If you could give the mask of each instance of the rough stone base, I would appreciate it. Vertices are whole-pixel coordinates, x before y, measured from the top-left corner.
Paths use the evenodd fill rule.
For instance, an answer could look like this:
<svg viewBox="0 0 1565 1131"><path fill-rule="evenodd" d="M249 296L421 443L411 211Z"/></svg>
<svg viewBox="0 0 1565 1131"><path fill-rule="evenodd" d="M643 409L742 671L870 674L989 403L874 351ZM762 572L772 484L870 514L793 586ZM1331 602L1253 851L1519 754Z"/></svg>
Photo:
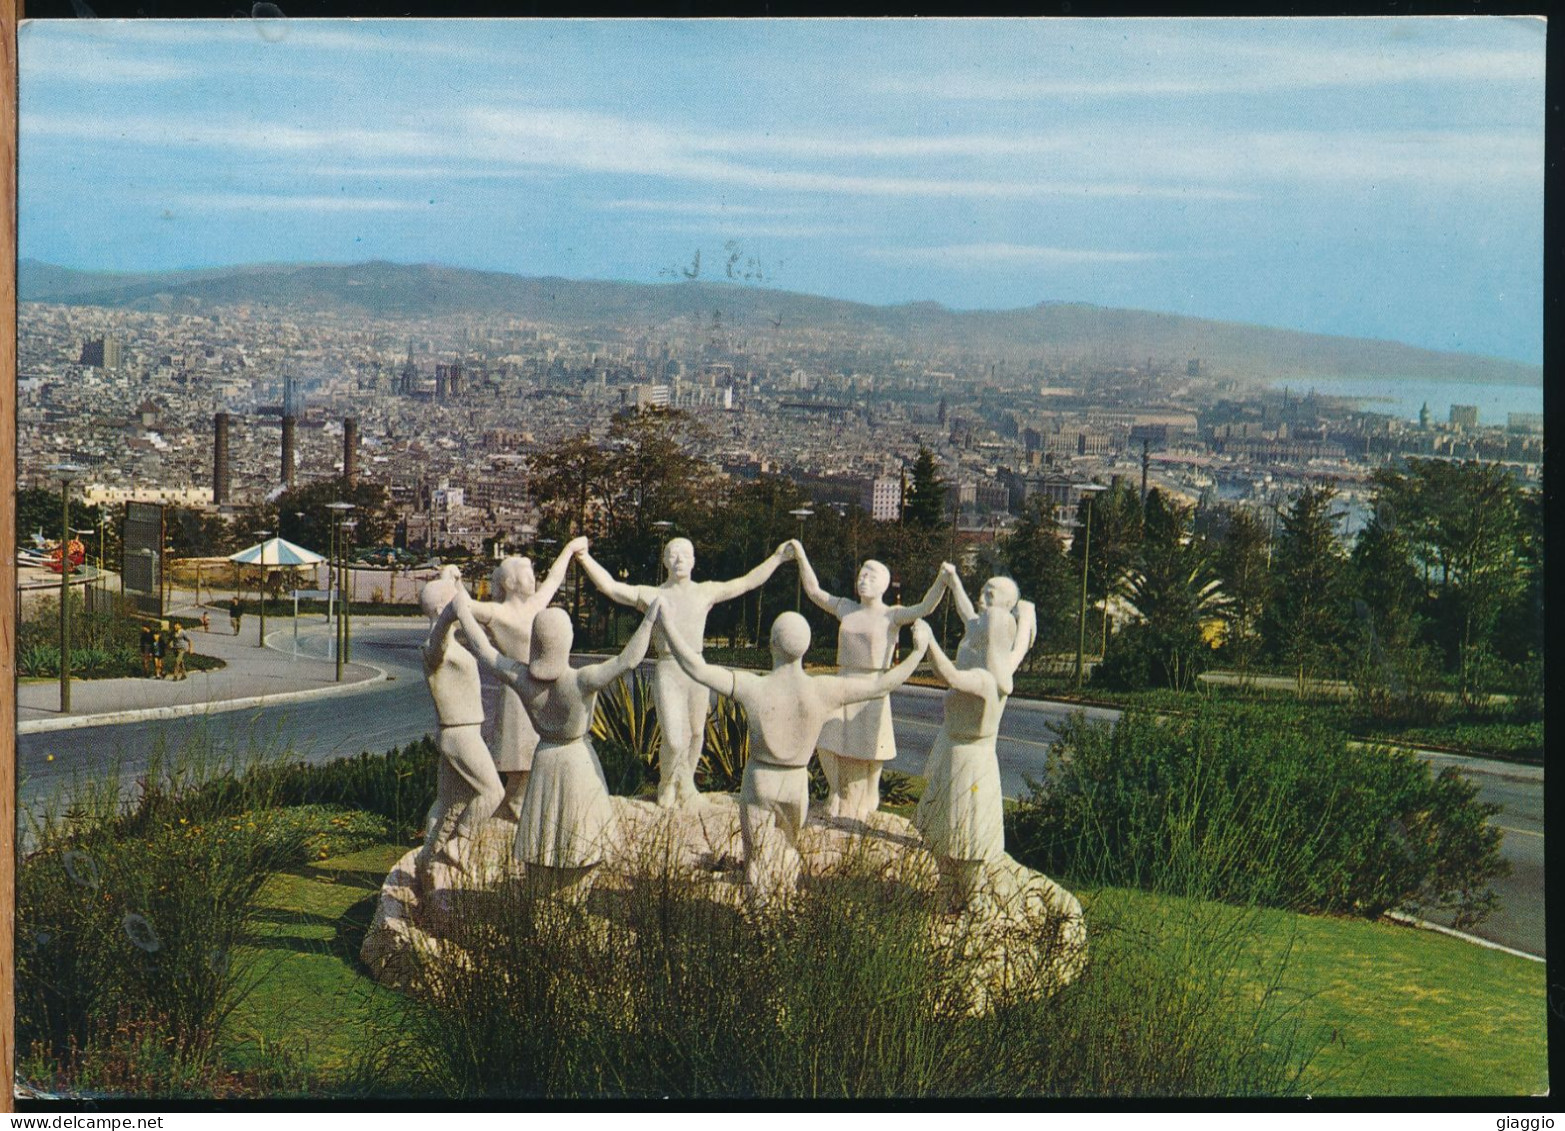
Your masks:
<svg viewBox="0 0 1565 1131"><path fill-rule="evenodd" d="M908 820L879 811L865 821L828 817L814 811L798 839L802 865L795 864L800 886L847 869L929 895L931 940L966 970L966 1012L985 1012L998 996L1039 987L1052 990L1073 980L1085 965L1088 948L1080 904L1071 893L1007 856L985 867L978 894L963 911L950 911L937 864ZM465 958L445 937L453 915L484 915L486 904L504 898L525 873L511 853L515 824L498 818L487 823L463 871L437 864L419 873L419 849L408 852L389 873L360 956L381 983L416 992L427 972ZM648 800L612 798L619 815L612 851L591 874L594 893L622 891L672 870L693 884L698 895L734 907L756 906L756 895L745 890L738 802L734 795L706 794L694 806L664 811ZM776 909L786 910L787 893L772 895Z"/></svg>

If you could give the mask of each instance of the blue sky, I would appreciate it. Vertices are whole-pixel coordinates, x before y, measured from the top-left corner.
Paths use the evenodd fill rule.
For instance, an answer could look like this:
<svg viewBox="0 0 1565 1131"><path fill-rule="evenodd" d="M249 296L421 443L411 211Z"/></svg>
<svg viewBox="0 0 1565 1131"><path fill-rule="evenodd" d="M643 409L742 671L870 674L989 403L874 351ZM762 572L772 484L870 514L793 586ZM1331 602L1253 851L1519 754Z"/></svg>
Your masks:
<svg viewBox="0 0 1565 1131"><path fill-rule="evenodd" d="M536 275L660 282L702 254L703 276L750 275L774 287L878 303L932 299L957 308L1006 308L1080 300L1541 361L1545 24L1533 18L1300 20L498 21L33 22L20 31L20 254L79 269L136 270L293 260L434 262Z"/></svg>

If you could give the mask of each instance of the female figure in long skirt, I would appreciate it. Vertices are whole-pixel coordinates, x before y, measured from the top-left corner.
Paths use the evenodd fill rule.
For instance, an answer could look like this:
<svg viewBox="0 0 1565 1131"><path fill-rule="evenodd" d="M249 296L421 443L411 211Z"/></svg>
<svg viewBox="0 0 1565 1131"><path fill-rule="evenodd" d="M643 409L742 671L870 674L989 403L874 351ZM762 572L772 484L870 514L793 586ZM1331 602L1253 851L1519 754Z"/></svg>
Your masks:
<svg viewBox="0 0 1565 1131"><path fill-rule="evenodd" d="M562 584L571 560L587 551L588 539L580 537L568 542L556 559L543 582L538 584L530 559L518 555L505 558L494 570L491 581L496 600L472 602L474 620L486 627L501 654L525 664L530 655L532 625L537 614L547 608ZM505 786L505 795L498 815L517 821L539 737L512 685L501 682L491 751Z"/></svg>
<svg viewBox="0 0 1565 1131"><path fill-rule="evenodd" d="M928 648L932 667L949 688L944 701L944 719L925 766L926 785L914 818L949 884L953 909L966 907L980 888L985 865L997 862L1004 853L1003 808L996 744L1003 707L1012 689L1014 672L1036 636L1035 610L1030 602L1021 602L1016 584L1008 578L990 578L981 594L979 611L974 609L954 572L943 575L967 627L953 663L935 643Z"/></svg>
<svg viewBox="0 0 1565 1131"><path fill-rule="evenodd" d="M661 606L651 609L618 657L576 670L568 665L574 630L568 612L558 608L547 608L534 619L527 663L501 656L476 622L467 593L459 591L456 597L457 615L476 657L516 691L540 738L534 754L532 774L522 802L515 842L515 856L525 864L530 878L552 892L586 894L590 871L603 859L615 817L600 763L588 736L598 694L644 659Z"/></svg>
<svg viewBox="0 0 1565 1131"><path fill-rule="evenodd" d="M792 542L804 592L811 601L840 620L837 642L838 673L848 677L879 674L890 669L900 629L933 612L945 592L946 565L921 602L914 606L887 605L883 599L890 582L890 571L879 561L866 560L860 568L856 583L857 600L836 597L823 590L800 542ZM829 785L827 816L864 820L878 809L881 766L897 756L889 695L866 701L848 704L835 712L821 731L817 752Z"/></svg>

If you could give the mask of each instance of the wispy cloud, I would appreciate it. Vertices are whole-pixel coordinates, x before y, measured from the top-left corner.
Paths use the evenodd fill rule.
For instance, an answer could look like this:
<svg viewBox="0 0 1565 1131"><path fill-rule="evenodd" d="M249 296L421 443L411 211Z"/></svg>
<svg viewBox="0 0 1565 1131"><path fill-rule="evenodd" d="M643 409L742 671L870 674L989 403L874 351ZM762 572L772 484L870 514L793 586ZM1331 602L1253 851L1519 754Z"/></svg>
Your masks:
<svg viewBox="0 0 1565 1131"><path fill-rule="evenodd" d="M907 265L979 268L1000 264L1046 266L1138 263L1164 258L1163 253L1082 248L1067 248L994 242L925 247L868 247L860 249L861 254L871 259Z"/></svg>
<svg viewBox="0 0 1565 1131"><path fill-rule="evenodd" d="M798 209L783 207L732 204L720 201L680 201L645 199L616 199L601 202L599 206L603 210L667 215L708 216L720 218L762 216L767 217L796 214Z"/></svg>
<svg viewBox="0 0 1565 1131"><path fill-rule="evenodd" d="M967 70L869 77L866 88L878 94L986 101L1184 96L1250 94L1335 87L1382 87L1414 83L1541 84L1544 52L1521 48L1440 48L1424 42L1310 50L1289 42L1269 45L1178 35L1138 35L1132 44L1110 45L1079 53L1050 75L1018 78Z"/></svg>
<svg viewBox="0 0 1565 1131"><path fill-rule="evenodd" d="M292 195L277 193L236 193L185 194L172 198L173 206L197 209L260 211L350 212L380 212L403 211L429 207L428 203L341 195Z"/></svg>

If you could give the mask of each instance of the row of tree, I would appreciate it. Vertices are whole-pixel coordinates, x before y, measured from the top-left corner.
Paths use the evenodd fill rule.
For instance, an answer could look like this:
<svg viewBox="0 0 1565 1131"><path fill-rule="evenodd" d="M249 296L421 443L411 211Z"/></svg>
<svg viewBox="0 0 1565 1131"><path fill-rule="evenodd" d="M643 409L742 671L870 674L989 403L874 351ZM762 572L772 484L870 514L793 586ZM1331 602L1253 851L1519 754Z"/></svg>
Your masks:
<svg viewBox="0 0 1565 1131"><path fill-rule="evenodd" d="M1083 503L1079 526L1091 525L1090 537L1076 537L1067 554L1048 504L1035 499L1002 549L1002 557L1025 590L1061 620L1079 618L1083 574L1087 603L1096 611L1099 647L1105 650L1100 679L1121 685L1187 687L1203 667L1218 660L1245 674L1260 666L1293 674L1302 685L1318 678L1346 678L1400 695L1442 677L1469 700L1540 679L1542 659L1543 520L1541 495L1523 489L1498 465L1427 460L1374 472L1372 516L1350 548L1341 536L1342 515L1332 486L1311 486L1269 516L1240 508L1194 508L1153 489L1144 501L1124 482ZM1111 608L1129 622L1110 639Z"/></svg>
<svg viewBox="0 0 1565 1131"><path fill-rule="evenodd" d="M1427 460L1374 472L1372 517L1350 548L1340 535L1342 517L1331 486L1312 486L1269 515L1242 508L1191 507L1154 488L1146 497L1122 480L1082 501L1068 549L1053 505L1034 496L1008 535L965 556L970 593L990 573L1009 573L1039 609L1039 657L1099 653L1098 680L1128 686L1186 687L1209 664L1288 672L1301 681L1345 677L1394 697L1435 680L1447 681L1470 699L1519 681L1542 685L1543 502L1496 465ZM927 450L913 463L900 520L877 523L856 505L814 505L797 484L773 475L731 482L700 454L712 439L700 423L679 410L619 415L601 440L585 432L548 447L533 460L528 489L543 515L533 553L540 558L578 533L591 537L594 556L618 577L653 584L661 577L661 546L670 536L688 536L698 549L698 577L738 577L789 538L801 537L824 587L849 596L861 561L875 557L892 570L891 601L917 602L947 559L963 564L936 462ZM330 538L328 501L353 501L358 547L390 541L397 517L382 486L326 480L305 485L229 519L177 508L168 513L169 540L177 556L220 556L252 543L264 529L324 552ZM798 604L823 632L829 619L801 602L791 566L779 578L747 598L714 609L709 630L735 644L761 642L774 615ZM565 595L590 640L625 630L613 607L578 582ZM18 534L59 528L59 496L47 490L23 490L18 497ZM71 522L82 529L102 522L107 543L118 539L117 515L77 506ZM947 642L959 628L944 610L934 620ZM108 561L117 560L117 545L104 545Z"/></svg>

